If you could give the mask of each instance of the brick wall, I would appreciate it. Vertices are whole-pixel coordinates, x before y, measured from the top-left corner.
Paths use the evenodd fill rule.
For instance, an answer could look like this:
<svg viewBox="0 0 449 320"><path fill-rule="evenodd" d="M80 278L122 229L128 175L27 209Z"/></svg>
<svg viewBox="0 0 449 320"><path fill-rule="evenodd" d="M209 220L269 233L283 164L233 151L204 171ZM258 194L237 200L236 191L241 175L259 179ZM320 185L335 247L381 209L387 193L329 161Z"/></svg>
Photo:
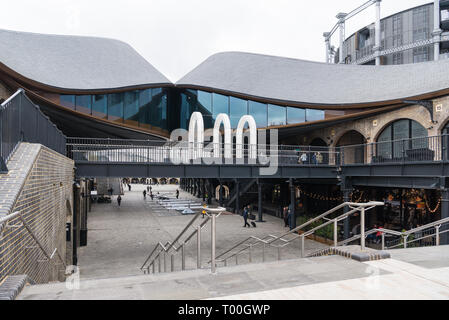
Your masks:
<svg viewBox="0 0 449 320"><path fill-rule="evenodd" d="M73 196L72 187L74 175L73 170L73 161L43 146L36 144L21 143L8 163L9 173L0 175L0 216L6 214L20 211L26 223L49 255L53 253L55 248L66 264L71 264L71 243L66 241L66 222L72 223ZM0 239L0 283L7 275L16 274L27 274L35 283L44 283L57 280L64 280L64 267L56 253L51 261L46 261L45 256L27 230L21 225L19 218L9 222L10 227L5 227Z"/></svg>

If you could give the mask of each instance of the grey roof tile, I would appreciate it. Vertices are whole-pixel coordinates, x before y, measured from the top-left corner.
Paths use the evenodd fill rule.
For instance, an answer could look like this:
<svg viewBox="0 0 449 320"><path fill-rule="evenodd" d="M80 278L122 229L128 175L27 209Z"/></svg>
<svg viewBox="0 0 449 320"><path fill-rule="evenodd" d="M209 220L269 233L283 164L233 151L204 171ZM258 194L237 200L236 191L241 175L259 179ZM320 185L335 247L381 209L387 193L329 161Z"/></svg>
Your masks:
<svg viewBox="0 0 449 320"><path fill-rule="evenodd" d="M359 65L329 64L272 56L239 52L223 52L210 57L175 84L179 86L198 86L251 96L288 102L324 105L339 105L380 102L406 98L429 93L449 88L449 60L403 65L373 66Z"/></svg>
<svg viewBox="0 0 449 320"><path fill-rule="evenodd" d="M69 89L109 89L151 84L172 84L169 80L150 64L130 46L122 41L104 38L92 37L52 35L4 30L0 30L0 62L16 72L27 78L53 87Z"/></svg>

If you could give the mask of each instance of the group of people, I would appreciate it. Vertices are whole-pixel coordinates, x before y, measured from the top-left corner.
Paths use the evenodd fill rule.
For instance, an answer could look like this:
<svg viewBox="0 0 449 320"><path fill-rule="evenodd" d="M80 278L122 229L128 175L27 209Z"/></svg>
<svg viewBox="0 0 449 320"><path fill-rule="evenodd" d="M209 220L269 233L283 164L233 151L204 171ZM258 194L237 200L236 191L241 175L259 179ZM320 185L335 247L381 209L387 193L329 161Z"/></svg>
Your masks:
<svg viewBox="0 0 449 320"><path fill-rule="evenodd" d="M286 206L282 208L282 215L284 222L284 227L290 227L291 225L291 218L292 216L290 208L287 206Z"/></svg>
<svg viewBox="0 0 449 320"><path fill-rule="evenodd" d="M322 164L323 162L323 155L320 153L322 152L314 152L311 157L311 159L309 159L309 154L305 152L304 152L299 156L298 160L298 164Z"/></svg>

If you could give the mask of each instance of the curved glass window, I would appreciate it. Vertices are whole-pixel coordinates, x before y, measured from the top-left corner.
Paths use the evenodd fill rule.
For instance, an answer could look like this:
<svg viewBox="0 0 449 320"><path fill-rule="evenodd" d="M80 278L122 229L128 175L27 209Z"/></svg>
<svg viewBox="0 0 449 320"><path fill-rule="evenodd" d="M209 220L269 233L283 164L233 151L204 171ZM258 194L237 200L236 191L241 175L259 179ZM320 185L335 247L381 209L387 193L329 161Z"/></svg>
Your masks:
<svg viewBox="0 0 449 320"><path fill-rule="evenodd" d="M129 92L125 92L124 95L124 119L126 124L137 126L139 125L139 120L138 116L139 110L139 98L138 91L133 91Z"/></svg>
<svg viewBox="0 0 449 320"><path fill-rule="evenodd" d="M215 119L220 113L224 113L229 115L229 96L213 93L212 95L213 115L213 119Z"/></svg>
<svg viewBox="0 0 449 320"><path fill-rule="evenodd" d="M241 99L233 97L230 97L230 118L231 126L232 128L236 128L241 117L248 114L248 101L246 100Z"/></svg>
<svg viewBox="0 0 449 320"><path fill-rule="evenodd" d="M287 112L285 107L274 105L268 104L268 126L275 126L286 125L287 123Z"/></svg>
<svg viewBox="0 0 449 320"><path fill-rule="evenodd" d="M75 96L73 95L60 95L60 104L65 107L69 108L73 110L75 110Z"/></svg>
<svg viewBox="0 0 449 320"><path fill-rule="evenodd" d="M163 129L167 129L167 96L164 90L159 88L155 89L152 89L152 101L150 105L150 121L152 126Z"/></svg>
<svg viewBox="0 0 449 320"><path fill-rule="evenodd" d="M196 110L200 112L204 115L212 115L212 94L208 92L201 91L197 91L197 106L198 110Z"/></svg>
<svg viewBox="0 0 449 320"><path fill-rule="evenodd" d="M193 96L187 92L183 93L181 93L181 97L180 116L180 128L182 128L188 130L189 126L190 117L191 115L195 110L195 100Z"/></svg>
<svg viewBox="0 0 449 320"><path fill-rule="evenodd" d="M76 96L76 100L75 98L76 104L76 111L79 111L83 113L90 114L91 114L92 108L92 96L90 95L79 95L81 96Z"/></svg>
<svg viewBox="0 0 449 320"><path fill-rule="evenodd" d="M268 118L267 111L267 104L265 104L253 101L249 101L248 107L249 105L249 107L248 111L249 115L253 116L256 122L257 128L262 128L267 127L268 121L267 116Z"/></svg>
<svg viewBox="0 0 449 320"><path fill-rule="evenodd" d="M107 118L107 95L93 95L92 98L92 115L100 118L105 119Z"/></svg>
<svg viewBox="0 0 449 320"><path fill-rule="evenodd" d="M111 93L113 94L108 94L108 120L114 121L117 122L123 122L123 93Z"/></svg>
<svg viewBox="0 0 449 320"><path fill-rule="evenodd" d="M325 112L322 110L310 109L306 109L306 121L315 121L324 120L325 118Z"/></svg>
<svg viewBox="0 0 449 320"><path fill-rule="evenodd" d="M128 124L137 127L141 127L149 129L159 129L168 130L167 98L168 90L161 88L155 88L151 89L135 90L122 93L117 93L93 95L60 95L60 102L62 105L83 113L90 114L95 117Z"/></svg>
<svg viewBox="0 0 449 320"><path fill-rule="evenodd" d="M140 90L139 95L138 107L139 109L138 115L139 119L139 126L145 128L150 129L151 127L150 116L150 111L152 96L152 90L150 89L146 89L144 90Z"/></svg>
<svg viewBox="0 0 449 320"><path fill-rule="evenodd" d="M415 153L420 152L420 156L422 159L422 155L430 154L428 151L427 130L422 125L415 121L410 119L401 119L392 123L385 128L378 137L377 142L377 147L376 156L387 159L396 159L400 160L407 159L413 159Z"/></svg>
<svg viewBox="0 0 449 320"><path fill-rule="evenodd" d="M287 107L287 124L294 124L301 123L306 121L306 113L304 109L289 107Z"/></svg>

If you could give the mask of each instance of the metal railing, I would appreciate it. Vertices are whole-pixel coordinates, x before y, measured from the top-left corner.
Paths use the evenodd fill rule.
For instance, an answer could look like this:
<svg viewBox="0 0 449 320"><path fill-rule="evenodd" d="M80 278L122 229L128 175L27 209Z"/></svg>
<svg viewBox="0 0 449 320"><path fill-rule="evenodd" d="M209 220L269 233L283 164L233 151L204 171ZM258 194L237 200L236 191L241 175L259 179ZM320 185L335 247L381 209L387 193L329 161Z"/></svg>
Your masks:
<svg viewBox="0 0 449 320"><path fill-rule="evenodd" d="M364 236L367 237L371 235L380 233L381 250L389 249L415 247L428 246L440 246L440 239L441 235L449 232L449 218L445 218L407 231L402 232L381 228L375 228L365 232ZM343 245L360 240L363 235L359 234L338 243L338 245Z"/></svg>
<svg viewBox="0 0 449 320"><path fill-rule="evenodd" d="M360 212L360 224L364 233L365 217L365 212L377 206L384 205L383 202L374 202L360 203L345 202L333 208L297 227L279 236L269 235L263 238L251 236L239 242L216 257L216 262L223 262L226 267L228 259L235 258L236 265L238 262L238 256L247 253L250 264L252 262L253 250L256 246L262 245L262 261L265 261L265 252L267 246L277 249L277 259L281 261L281 249L291 244L295 240L300 239L300 256L305 257L305 238L310 236L319 230L330 225L333 225L333 245L338 247L338 222L347 218L356 212ZM346 207L348 207L350 210L332 219L325 218ZM306 227L317 222L322 224L300 234ZM365 248L365 238L363 235L360 239L360 244L363 251ZM290 239L285 237L291 235Z"/></svg>
<svg viewBox="0 0 449 320"><path fill-rule="evenodd" d="M387 141L382 141L374 143L336 147L301 146L283 145L257 145L253 146L230 144L196 143L165 141L139 140L107 139L73 138L67 138L67 156L78 162L116 163L136 163L189 164L224 164L229 165L236 164L267 165L271 161L277 161L279 166L344 166L362 164L387 164L449 161L449 135L444 135Z"/></svg>
<svg viewBox="0 0 449 320"><path fill-rule="evenodd" d="M25 219L20 211L18 211L0 218L0 283L8 275L26 271L25 269L35 263L50 262L54 261L55 256L59 259L60 263L54 262L54 266L58 272L65 272L66 268L66 264L64 260L57 249L55 247L50 254L45 248L45 245L38 239ZM30 240L36 244L36 246L30 246L30 241L22 238L18 239L12 239L14 240L12 244L8 244L8 250L5 249L2 243L5 240L3 236L4 231L10 228L17 229L24 228L30 236ZM27 265L22 267L22 269L14 267L23 262L17 252L25 249L30 250L37 247L44 256L44 260L30 261L26 261ZM59 269L58 265L62 264L64 269ZM34 280L31 274L27 275ZM13 222L14 220L14 224L10 224Z"/></svg>
<svg viewBox="0 0 449 320"><path fill-rule="evenodd" d="M171 242L167 242L164 244L160 242L158 243L145 260L140 269L145 273L150 273L150 267L153 274L156 273L156 262L158 267L157 272L162 272L162 259L163 261L163 272L168 272L167 255L170 255L170 271L173 272L175 268L175 255L181 251L181 270L186 270L186 246L195 235L197 240L197 268L201 269L201 231L210 219L208 216L198 225L194 227L194 231L187 236L184 240L180 240L188 230L194 223L201 214L201 212L197 212L177 237Z"/></svg>
<svg viewBox="0 0 449 320"><path fill-rule="evenodd" d="M335 165L331 162L338 157L338 151L333 148L309 146L269 145L248 145L180 142L170 141L107 139L75 138L67 138L67 156L78 162L123 163L149 163L196 164L200 163L213 164L251 164L266 165L271 161L277 161L279 165L322 166Z"/></svg>
<svg viewBox="0 0 449 320"><path fill-rule="evenodd" d="M384 141L366 144L344 146L340 147L340 154L341 158L336 161L342 165L364 164L403 163L430 162L449 161L449 135L445 134L444 135L425 137L421 137L388 141Z"/></svg>
<svg viewBox="0 0 449 320"><path fill-rule="evenodd" d="M65 154L65 148L66 138L63 134L40 110L26 95L22 88L0 105L0 172L7 172L6 163L20 142L39 143L62 154Z"/></svg>

